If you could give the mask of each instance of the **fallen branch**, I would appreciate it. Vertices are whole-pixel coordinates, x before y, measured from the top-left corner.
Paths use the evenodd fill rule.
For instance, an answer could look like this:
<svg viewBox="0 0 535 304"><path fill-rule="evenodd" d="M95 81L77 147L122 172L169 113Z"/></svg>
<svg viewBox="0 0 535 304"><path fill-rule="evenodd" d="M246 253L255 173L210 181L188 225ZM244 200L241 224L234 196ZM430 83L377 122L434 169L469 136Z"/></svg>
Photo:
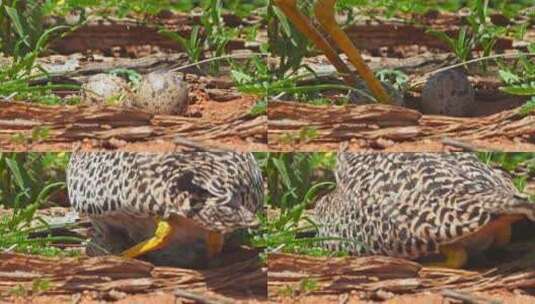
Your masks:
<svg viewBox="0 0 535 304"><path fill-rule="evenodd" d="M187 299L193 300L199 303L204 304L226 304L235 303L232 301L220 299L216 299L199 294L191 292L190 292L177 288L174 292L175 296Z"/></svg>
<svg viewBox="0 0 535 304"><path fill-rule="evenodd" d="M471 142L478 141L477 146L481 145L490 150L505 150L493 148L493 141L499 138L507 139L511 143L506 150L522 150L535 149L535 144L530 141L530 136L535 136L535 113L526 116L518 115L516 109L505 111L492 115L474 118L464 118L424 115L414 110L400 107L375 104L359 106L315 106L294 102L270 102L268 109L268 141L271 147L283 150L311 147L319 145L333 145L348 141L358 142L358 149L367 149L374 148L374 144L377 140L384 139L393 141L394 145L402 143L412 143L416 144L427 141L435 142L441 144L444 137L454 138L458 141L464 141ZM288 138L298 138L305 128L314 130L314 135L305 142L288 142ZM356 147L350 145L350 150ZM518 148L524 144L524 149Z"/></svg>
<svg viewBox="0 0 535 304"><path fill-rule="evenodd" d="M489 148L486 148L472 144L468 142L463 141L454 139L452 138L446 137L442 139L442 144L462 149L463 151L472 152L488 151L486 152L493 151L493 150Z"/></svg>
<svg viewBox="0 0 535 304"><path fill-rule="evenodd" d="M62 54L69 54L91 50L108 50L115 47L121 47L145 45L159 46L164 49L183 50L180 44L158 33L159 29L158 25L171 31L179 33L180 35L188 37L193 26L200 23L199 17L193 17L185 13L173 13L172 15L161 18L156 16L152 22L155 26L150 27L140 21L129 19L114 20L111 18L90 20L87 24L79 28L73 32L51 43L50 48L55 51ZM249 25L255 22L260 17L252 17L244 19L228 13L222 16L225 22L228 26ZM245 41L238 39L232 39L227 46L228 50L245 49Z"/></svg>
<svg viewBox="0 0 535 304"><path fill-rule="evenodd" d="M233 150L231 149L212 146L201 142L190 140L181 136L177 135L174 139L174 143L179 145L182 146L191 148L195 151L202 151L221 152L229 152Z"/></svg>
<svg viewBox="0 0 535 304"><path fill-rule="evenodd" d="M265 290L267 282L267 275L255 253L243 250L221 257L225 262L218 268L200 270L166 267L156 267L149 263L138 260L111 256L98 257L56 258L47 258L39 256L4 253L0 253L0 295L6 295L15 287L19 285L30 290L33 282L37 279L50 281L51 289L42 292L46 294L70 294L87 290L105 293L112 291L131 293L149 292L157 290L187 290L192 293L218 293L239 298L256 298L261 299L266 297ZM236 255L243 257L237 261Z"/></svg>
<svg viewBox="0 0 535 304"><path fill-rule="evenodd" d="M298 286L304 280L312 280L317 283L318 288L310 293L317 295L336 295L351 292L355 292L365 295L373 295L380 291L397 295L406 294L414 294L424 292L442 292L449 289L453 289L460 293L467 293L485 291L507 290L511 291L520 288L535 288L535 269L532 262L528 264L522 259L516 259L513 263L515 267L503 265L490 271L481 271L459 270L443 268L425 267L415 262L403 259L379 256L361 257L315 257L273 253L268 258L269 279L268 286L270 293L275 295L280 294L279 290L293 286Z"/></svg>
<svg viewBox="0 0 535 304"><path fill-rule="evenodd" d="M418 45L445 50L449 50L449 46L445 42L433 35L427 32L427 28L404 23L396 23L390 22L387 24L373 24L353 25L344 29L352 41L362 49L373 50L382 47L405 45ZM501 38L496 41L495 48L501 50L513 48L513 39ZM458 36L459 27L453 29L451 23L443 29L447 34L453 36ZM434 29L441 29L435 26Z"/></svg>
<svg viewBox="0 0 535 304"><path fill-rule="evenodd" d="M461 301L466 304L500 304L503 302L495 300L491 300L476 296L466 292L462 292L456 291L450 289L446 289L441 292L443 297Z"/></svg>
<svg viewBox="0 0 535 304"><path fill-rule="evenodd" d="M15 102L3 103L0 112L0 145L5 148L15 150L19 149L24 150L31 149L31 145L36 143L43 144L73 143L89 139L107 142L111 140L123 140L127 142L144 142L158 140L163 140L173 144L173 150L190 149L192 143L174 139L177 137L198 142L214 147L228 147L234 150L256 150L267 144L267 116L254 117L242 114L224 118L218 121L200 118L163 115L152 115L135 109L123 109L106 106L46 106L34 104ZM45 130L47 135L42 138L34 139L35 130ZM20 141L25 144L22 148Z"/></svg>

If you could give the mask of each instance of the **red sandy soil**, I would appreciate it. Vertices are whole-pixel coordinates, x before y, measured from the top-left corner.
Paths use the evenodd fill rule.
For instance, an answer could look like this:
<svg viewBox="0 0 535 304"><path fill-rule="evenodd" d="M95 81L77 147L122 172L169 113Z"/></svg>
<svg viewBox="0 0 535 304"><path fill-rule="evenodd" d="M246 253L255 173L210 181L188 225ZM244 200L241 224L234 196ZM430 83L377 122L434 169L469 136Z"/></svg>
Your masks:
<svg viewBox="0 0 535 304"><path fill-rule="evenodd" d="M256 151L267 150L267 144L261 140L265 135L266 129L262 130L262 124L249 134L242 134L238 131L232 131L230 126L247 113L256 102L253 96L237 96L227 101L217 101L210 99L207 93L201 90L196 90L191 93L193 103L185 117L156 115L144 118L138 123L130 121L122 114L115 110L115 114L111 114L112 107L101 108L96 106L79 108L75 106L45 106L29 105L36 114L23 113L27 111L27 104L10 104L11 108L0 111L0 125L5 124L4 130L0 130L0 143L4 151L68 151L79 148L84 150L103 149L118 149L131 151L162 152L180 151L185 147L174 143L174 135L180 135L184 138L202 142L211 146L240 151ZM84 124L84 112L91 117L109 114L113 117L121 116L125 123L132 125L127 130L116 121L118 125L112 127L113 121L97 121L98 126L95 133L88 132L84 139L77 135L73 137L58 137L72 129L73 123L64 121L77 115L81 118L74 123ZM33 126L12 127L23 120L34 124L38 120L43 125L49 125L51 129L49 137L44 140L31 143L19 143L13 140L13 135L24 134L30 138ZM183 128L194 129L198 135L190 138L187 132L179 132ZM102 136L96 133L105 131L117 131L116 135ZM67 117L58 116L59 111L64 111ZM252 122L253 118L246 118L242 123ZM146 115L138 111L133 113L142 117ZM211 131L202 126L215 129ZM134 127L140 130L135 131Z"/></svg>
<svg viewBox="0 0 535 304"><path fill-rule="evenodd" d="M378 303L389 304L435 304L456 303L452 299L443 297L440 294L424 292L419 294L398 296L384 301L379 301L360 300L357 295L347 294L332 296L307 296L292 298L285 298L267 301L251 300L243 301L240 303L275 303L290 304L327 303L350 304ZM50 296L46 295L29 297L25 298L15 297L0 303L10 303L19 304L30 303L41 304L64 303L93 304L102 303L107 299L99 299L96 294L88 293L81 294ZM197 302L185 299L177 298L172 294L163 292L152 292L152 293L132 295L116 300L112 298L106 300L118 304L136 303L157 304L195 303ZM510 304L530 304L535 302L535 297L528 295L517 294L505 291L491 293L475 293L474 295L482 297L486 299L499 301Z"/></svg>
<svg viewBox="0 0 535 304"><path fill-rule="evenodd" d="M434 152L456 152L463 151L464 149L444 144L441 140L437 139L436 140L426 139L416 142L409 141L405 142L391 142L379 139L374 142L362 141L356 140L347 142L349 151L364 151L387 152L415 152L419 151ZM534 144L528 143L516 142L507 137L503 136L494 138L487 140L473 140L469 143L475 147L484 147L484 150L491 150L511 152L533 152L534 148ZM282 146L276 145L271 149L276 149L277 146L284 151L315 152L320 151L328 152L331 151L337 151L344 142L338 143L307 143L296 145L292 148L286 145Z"/></svg>
<svg viewBox="0 0 535 304"><path fill-rule="evenodd" d="M118 299L113 297L109 298L100 298L98 294L89 292L70 295L62 295L52 296L46 295L27 297L11 297L4 302L0 301L0 303L4 303L23 304L27 303L44 304L74 303L79 304L97 304L111 302L118 304L143 303L148 304L182 304L199 303L195 301L177 297L171 293L160 291L143 294L127 295ZM261 303L265 303L268 301L252 300L243 300L233 299L233 303L246 303L250 304ZM208 293L203 296L215 296ZM220 301L220 303L228 303L226 302Z"/></svg>
<svg viewBox="0 0 535 304"><path fill-rule="evenodd" d="M426 292L417 294L396 296L390 299L373 301L367 300L361 300L357 294L349 294L322 296L306 296L294 298L288 298L278 299L277 302L287 304L293 303L297 304L314 303L327 303L350 304L376 303L377 302L387 304L434 304L457 303L463 303L461 302L452 300L451 298L446 298L437 293ZM492 293L474 293L473 296L481 297L490 300L488 303L493 300L512 304L528 304L535 303L535 297L530 295L517 294L507 291L500 291ZM475 303L484 303L482 302L472 302Z"/></svg>

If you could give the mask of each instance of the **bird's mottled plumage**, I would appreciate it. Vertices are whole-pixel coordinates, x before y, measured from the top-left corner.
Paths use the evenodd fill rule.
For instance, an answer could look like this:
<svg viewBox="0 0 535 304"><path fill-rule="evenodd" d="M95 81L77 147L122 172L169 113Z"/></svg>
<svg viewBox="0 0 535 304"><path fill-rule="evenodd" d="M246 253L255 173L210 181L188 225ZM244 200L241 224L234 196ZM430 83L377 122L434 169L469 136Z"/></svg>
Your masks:
<svg viewBox="0 0 535 304"><path fill-rule="evenodd" d="M166 154L133 153L121 152L74 152L71 158L67 173L67 181L70 201L74 209L90 217L96 232L94 240L99 247L103 247L113 253L117 253L150 237L155 228L155 218L176 221L181 228L177 230L174 244L180 247L182 241L189 240L189 251L182 248L183 255L191 255L197 241L195 235L204 238L206 231L213 231L224 234L240 228L251 227L257 224L256 213L261 211L263 199L263 185L261 173L252 154L227 152L223 153L201 152ZM181 255L177 251L167 250L166 255Z"/></svg>
<svg viewBox="0 0 535 304"><path fill-rule="evenodd" d="M385 154L339 153L336 172L337 188L331 193L321 198L318 202L315 210L321 237L340 238L348 241L329 240L323 244L331 250L345 250L357 255L380 254L415 259L431 254L439 254L439 246L455 243L461 240L466 248L473 251L479 251L491 245L478 241L470 242L470 236L500 216L511 214L525 216L535 221L535 205L528 202L527 198L516 190L511 180L504 172L490 167L478 160L475 155L464 153L437 154L429 153L391 153Z"/></svg>

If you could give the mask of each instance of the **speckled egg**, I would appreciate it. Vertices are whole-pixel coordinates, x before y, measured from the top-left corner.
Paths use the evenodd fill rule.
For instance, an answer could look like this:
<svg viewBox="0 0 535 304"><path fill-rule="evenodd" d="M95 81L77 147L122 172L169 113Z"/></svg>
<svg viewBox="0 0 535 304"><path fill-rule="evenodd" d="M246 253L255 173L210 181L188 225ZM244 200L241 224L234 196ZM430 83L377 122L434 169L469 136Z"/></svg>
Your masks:
<svg viewBox="0 0 535 304"><path fill-rule="evenodd" d="M117 76L108 74L96 74L88 78L87 82L84 83L81 88L81 102L84 104L104 104L121 105L131 99L132 99L132 93L128 84L125 80Z"/></svg>
<svg viewBox="0 0 535 304"><path fill-rule="evenodd" d="M443 115L461 117L470 116L474 109L475 92L473 87L469 81L467 76L462 69L450 69L445 71L434 74L426 83L422 92L421 109L424 114Z"/></svg>
<svg viewBox="0 0 535 304"><path fill-rule="evenodd" d="M188 87L186 82L179 77L175 72L165 72L159 71L150 73L144 76L142 81L136 93L134 100L134 106L154 114L160 114L177 115L184 114L187 110L189 103Z"/></svg>

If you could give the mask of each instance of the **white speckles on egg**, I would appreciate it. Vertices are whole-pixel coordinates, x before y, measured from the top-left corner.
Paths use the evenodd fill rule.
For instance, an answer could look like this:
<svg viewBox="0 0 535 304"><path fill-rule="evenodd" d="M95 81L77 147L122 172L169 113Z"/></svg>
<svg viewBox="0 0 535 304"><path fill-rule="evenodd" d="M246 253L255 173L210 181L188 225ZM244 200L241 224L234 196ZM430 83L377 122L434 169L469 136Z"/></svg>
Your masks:
<svg viewBox="0 0 535 304"><path fill-rule="evenodd" d="M137 91L134 106L141 108L144 110L154 114L184 114L187 110L189 103L188 88L187 83L180 78L175 72L163 72L159 71L145 75Z"/></svg>
<svg viewBox="0 0 535 304"><path fill-rule="evenodd" d="M125 80L117 76L108 74L97 74L88 78L87 82L82 85L81 90L81 99L83 104L115 104L122 105L123 102L128 102L128 100L132 99L132 93L129 86Z"/></svg>
<svg viewBox="0 0 535 304"><path fill-rule="evenodd" d="M470 83L466 75L462 69L451 69L433 75L427 82L422 92L421 110L425 114L432 114L454 116L459 117L470 116L474 109L474 102L475 96L474 89Z"/></svg>

